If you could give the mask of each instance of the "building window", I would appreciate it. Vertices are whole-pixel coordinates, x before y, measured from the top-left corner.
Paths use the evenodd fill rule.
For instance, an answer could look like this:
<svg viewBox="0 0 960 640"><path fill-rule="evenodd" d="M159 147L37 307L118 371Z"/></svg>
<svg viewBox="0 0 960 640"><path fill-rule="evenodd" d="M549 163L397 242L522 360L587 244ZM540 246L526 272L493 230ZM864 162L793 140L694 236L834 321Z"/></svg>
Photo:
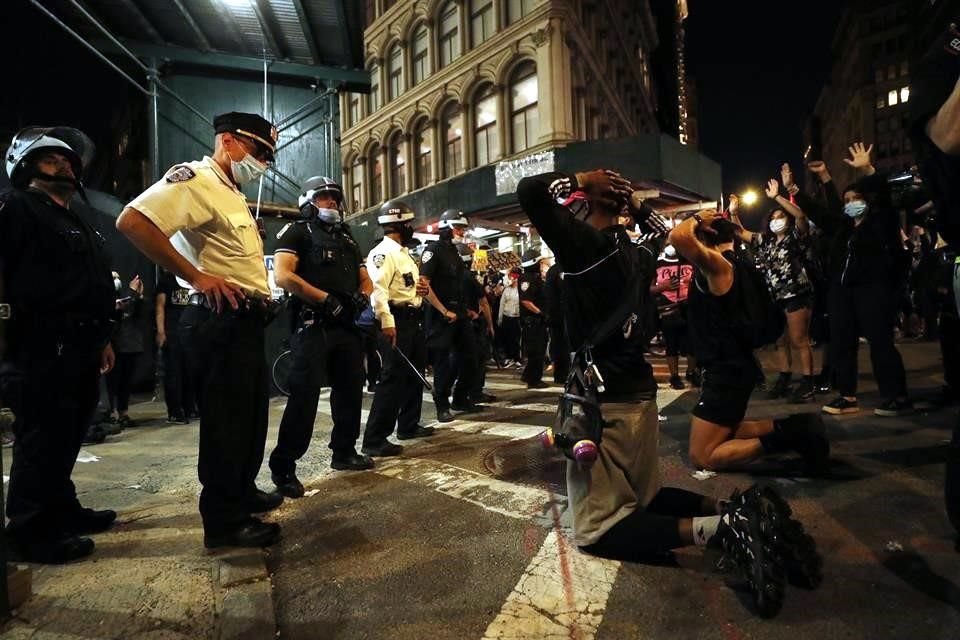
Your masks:
<svg viewBox="0 0 960 640"><path fill-rule="evenodd" d="M510 100L512 139L512 153L518 153L534 145L538 137L538 84L535 65L530 61L522 65L515 71L510 89L511 93Z"/></svg>
<svg viewBox="0 0 960 640"><path fill-rule="evenodd" d="M351 167L351 203L353 212L359 212L363 207L363 164L358 156L354 161Z"/></svg>
<svg viewBox="0 0 960 640"><path fill-rule="evenodd" d="M374 145L371 149L369 158L370 170L370 205L372 206L382 201L383 197L383 169L381 161L381 151L379 145Z"/></svg>
<svg viewBox="0 0 960 640"><path fill-rule="evenodd" d="M909 65L908 61L902 61L900 67L900 75L903 76L907 76L909 72Z"/></svg>
<svg viewBox="0 0 960 640"><path fill-rule="evenodd" d="M442 130L444 134L443 177L448 178L453 176L460 172L463 166L463 121L461 108L455 103L451 103L444 109L442 121Z"/></svg>
<svg viewBox="0 0 960 640"><path fill-rule="evenodd" d="M534 4L534 0L508 0L507 5L508 23L512 24L530 13Z"/></svg>
<svg viewBox="0 0 960 640"><path fill-rule="evenodd" d="M416 31L413 38L412 76L412 85L416 85L425 79L429 74L429 68L428 45L429 36L427 28L422 25Z"/></svg>
<svg viewBox="0 0 960 640"><path fill-rule="evenodd" d="M899 96L901 103L905 103L909 101L910 95L910 90L908 86L900 89Z"/></svg>
<svg viewBox="0 0 960 640"><path fill-rule="evenodd" d="M390 140L388 150L388 159L391 175L391 182L390 197L393 198L399 196L407 191L406 181L405 146L401 134L397 133Z"/></svg>
<svg viewBox="0 0 960 640"><path fill-rule="evenodd" d="M475 47L479 45L489 38L494 32L493 0L470 0L471 47Z"/></svg>
<svg viewBox="0 0 960 640"><path fill-rule="evenodd" d="M429 122L425 119L420 121L415 129L415 133L413 142L416 146L416 169L415 182L418 189L426 186L430 183L432 174L431 157L432 150L430 136Z"/></svg>
<svg viewBox="0 0 960 640"><path fill-rule="evenodd" d="M402 93L403 85L402 71L403 69L403 55L401 47L396 43L390 50L388 57L388 91L387 100L390 101L396 98Z"/></svg>
<svg viewBox="0 0 960 640"><path fill-rule="evenodd" d="M888 66L887 73L887 79L890 80L897 78L897 66L892 64Z"/></svg>
<svg viewBox="0 0 960 640"><path fill-rule="evenodd" d="M898 93L896 89L888 91L887 102L889 106L893 106L898 104Z"/></svg>
<svg viewBox="0 0 960 640"><path fill-rule="evenodd" d="M441 14L440 25L440 36L439 40L440 52L440 66L445 67L459 57L460 53L459 30L459 22L458 7L456 2L449 2L444 8Z"/></svg>
<svg viewBox="0 0 960 640"><path fill-rule="evenodd" d="M375 64L370 67L371 83L370 92L368 95L368 114L374 114L380 107L380 97L379 74L379 66Z"/></svg>
<svg viewBox="0 0 960 640"><path fill-rule="evenodd" d="M875 73L875 79L876 83L881 83L884 81L885 77L883 69L877 69Z"/></svg>
<svg viewBox="0 0 960 640"><path fill-rule="evenodd" d="M877 97L876 108L878 109L882 109L886 107L886 101L885 97L881 95Z"/></svg>
<svg viewBox="0 0 960 640"><path fill-rule="evenodd" d="M365 26L369 26L376 18L376 4L375 0L365 0Z"/></svg>
<svg viewBox="0 0 960 640"><path fill-rule="evenodd" d="M497 94L492 85L478 93L478 98L474 110L475 126L475 166L482 166L492 163L499 155L499 142L497 132Z"/></svg>
<svg viewBox="0 0 960 640"><path fill-rule="evenodd" d="M360 120L360 98L359 94L351 93L349 96L349 121L348 126L355 126Z"/></svg>

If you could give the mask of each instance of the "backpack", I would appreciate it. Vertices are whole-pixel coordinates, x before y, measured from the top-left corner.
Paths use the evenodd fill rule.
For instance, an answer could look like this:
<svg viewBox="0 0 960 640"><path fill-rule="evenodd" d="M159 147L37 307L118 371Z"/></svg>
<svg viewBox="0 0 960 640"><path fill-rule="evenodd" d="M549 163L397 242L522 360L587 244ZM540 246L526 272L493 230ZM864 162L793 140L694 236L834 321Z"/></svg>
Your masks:
<svg viewBox="0 0 960 640"><path fill-rule="evenodd" d="M748 256L741 253L726 252L724 255L731 261L734 267L734 283L739 289L741 308L743 312L744 335L749 338L751 348L759 348L776 342L781 336L785 328L785 315L770 291L763 275Z"/></svg>

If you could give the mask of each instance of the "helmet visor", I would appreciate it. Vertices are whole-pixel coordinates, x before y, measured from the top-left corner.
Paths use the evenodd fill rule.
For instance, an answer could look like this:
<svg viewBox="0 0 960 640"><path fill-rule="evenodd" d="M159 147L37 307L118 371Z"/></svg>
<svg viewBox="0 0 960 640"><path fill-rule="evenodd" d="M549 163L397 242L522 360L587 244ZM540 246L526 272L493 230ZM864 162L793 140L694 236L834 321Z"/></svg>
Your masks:
<svg viewBox="0 0 960 640"><path fill-rule="evenodd" d="M64 152L72 151L75 157L70 160L80 162L78 173L82 173L90 166L95 152L95 146L90 138L80 130L70 127L32 127L23 130L18 133L12 142L8 154L8 160L12 159L16 163L30 153L43 149L49 149L53 151L60 149ZM77 175L76 178L82 179L83 175Z"/></svg>

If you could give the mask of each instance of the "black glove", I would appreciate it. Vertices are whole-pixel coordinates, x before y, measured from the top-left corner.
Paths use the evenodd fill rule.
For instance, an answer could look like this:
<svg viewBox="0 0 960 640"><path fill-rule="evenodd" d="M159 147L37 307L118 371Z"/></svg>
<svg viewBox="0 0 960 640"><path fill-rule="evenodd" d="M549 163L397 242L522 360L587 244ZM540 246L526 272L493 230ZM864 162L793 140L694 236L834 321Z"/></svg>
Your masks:
<svg viewBox="0 0 960 640"><path fill-rule="evenodd" d="M370 305L369 298L361 292L357 292L352 295L351 301L355 309L355 316L358 316Z"/></svg>
<svg viewBox="0 0 960 640"><path fill-rule="evenodd" d="M337 298L333 295L328 295L323 305L322 311L324 316L325 317L330 320L339 322L343 321L345 314L345 308Z"/></svg>

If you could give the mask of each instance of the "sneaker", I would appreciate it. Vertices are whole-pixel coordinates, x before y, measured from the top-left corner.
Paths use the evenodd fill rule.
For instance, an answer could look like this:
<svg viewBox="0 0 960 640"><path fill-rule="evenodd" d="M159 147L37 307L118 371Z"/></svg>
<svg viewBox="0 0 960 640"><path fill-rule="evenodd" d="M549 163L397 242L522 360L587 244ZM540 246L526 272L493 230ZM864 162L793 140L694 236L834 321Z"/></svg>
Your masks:
<svg viewBox="0 0 960 640"><path fill-rule="evenodd" d="M892 399L885 402L878 407L874 409L874 414L878 416L887 417L906 416L914 413L914 408L912 403L908 400L901 400Z"/></svg>
<svg viewBox="0 0 960 640"><path fill-rule="evenodd" d="M100 444L104 442L107 436L106 431L99 426L101 425L90 425L83 439L83 444L87 445Z"/></svg>
<svg viewBox="0 0 960 640"><path fill-rule="evenodd" d="M189 424L189 421L186 416L182 413L177 413L173 414L169 414L166 421L169 424Z"/></svg>
<svg viewBox="0 0 960 640"><path fill-rule="evenodd" d="M810 401L815 399L815 390L813 384L807 380L804 380L794 389L790 396L789 403L798 404Z"/></svg>
<svg viewBox="0 0 960 640"><path fill-rule="evenodd" d="M768 399L778 399L787 397L789 393L789 387L791 379L789 375L785 376L781 374L779 375L775 383L768 393Z"/></svg>
<svg viewBox="0 0 960 640"><path fill-rule="evenodd" d="M685 388L685 385L682 379L678 376L671 376L669 382L670 387L675 390L681 390Z"/></svg>
<svg viewBox="0 0 960 640"><path fill-rule="evenodd" d="M839 415L855 413L859 412L859 406L857 400L848 400L841 395L829 403L822 406L822 412L834 415Z"/></svg>
<svg viewBox="0 0 960 640"><path fill-rule="evenodd" d="M785 577L783 562L775 547L774 525L755 496L745 497L736 495L723 507L720 525L711 543L719 545L723 554L718 564L720 569L734 571L746 584L752 596L757 613L764 618L772 618L780 611L784 597Z"/></svg>
<svg viewBox="0 0 960 640"><path fill-rule="evenodd" d="M760 505L765 517L761 522L771 526L767 532L773 538L774 547L784 562L788 580L792 585L808 589L815 589L822 583L822 558L817 550L815 541L805 530L802 524L792 516L792 509L786 501L773 487L756 484L739 496L735 493L731 500L740 500L746 503L753 501Z"/></svg>
<svg viewBox="0 0 960 640"><path fill-rule="evenodd" d="M830 449L829 440L827 439L825 426L819 414L806 413L792 415L780 420L775 421L775 430L790 448L800 454L804 460L807 472L813 475L822 473L828 465Z"/></svg>
<svg viewBox="0 0 960 640"><path fill-rule="evenodd" d="M828 393L831 389L831 382L829 373L822 372L815 377L815 390L819 393Z"/></svg>

